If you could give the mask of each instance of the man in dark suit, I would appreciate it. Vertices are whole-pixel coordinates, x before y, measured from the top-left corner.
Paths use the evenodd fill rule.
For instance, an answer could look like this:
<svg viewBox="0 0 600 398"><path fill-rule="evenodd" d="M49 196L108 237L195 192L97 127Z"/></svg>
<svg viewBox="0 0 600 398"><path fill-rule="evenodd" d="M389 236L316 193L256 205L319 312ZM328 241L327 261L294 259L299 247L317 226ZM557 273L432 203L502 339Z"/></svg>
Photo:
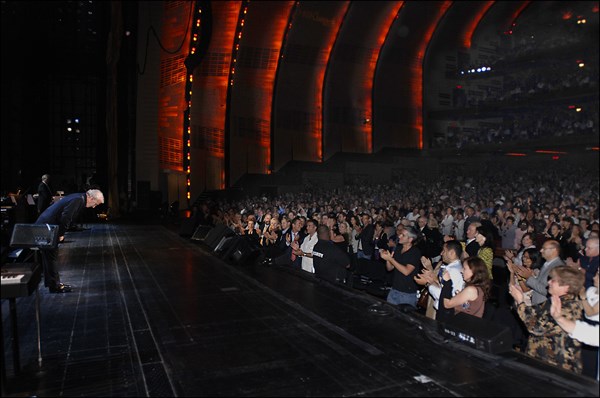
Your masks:
<svg viewBox="0 0 600 398"><path fill-rule="evenodd" d="M466 231L466 242L463 243L463 250L466 251L469 257L473 257L477 256L480 248L480 244L476 241L477 229L479 227L481 227L481 222L475 221L470 224Z"/></svg>
<svg viewBox="0 0 600 398"><path fill-rule="evenodd" d="M279 255L286 251L287 247L288 235L290 235L290 242L291 240L291 232L292 230L291 225L291 221L286 217L288 216L283 216L281 220L281 230L276 241L274 246L276 250L273 252ZM275 256L268 256L271 257L277 257Z"/></svg>
<svg viewBox="0 0 600 398"><path fill-rule="evenodd" d="M422 255L430 259L433 259L440 255L441 251L442 251L443 237L439 231L429 228L427 224L429 219L425 216L420 216L417 221L418 231L422 234L422 239L418 242L417 246L420 251Z"/></svg>
<svg viewBox="0 0 600 398"><path fill-rule="evenodd" d="M474 222L479 222L480 218L476 215L475 209L471 206L467 206L465 209L464 226L464 233L465 237L467 234L467 230L470 224Z"/></svg>
<svg viewBox="0 0 600 398"><path fill-rule="evenodd" d="M38 214L43 213L52 203L53 197L52 190L49 185L50 181L50 177L48 174L44 174L41 179L41 182L38 187L38 195L37 202Z"/></svg>
<svg viewBox="0 0 600 398"><path fill-rule="evenodd" d="M362 216L363 227L359 234L356 235L356 238L359 242L357 257L360 259L366 259L371 260L373 255L375 246L373 241L374 231L374 226L372 223L372 219L371 215L365 213Z"/></svg>
<svg viewBox="0 0 600 398"><path fill-rule="evenodd" d="M100 204L104 203L104 197L101 191L95 189L91 189L84 193L77 193L66 196L49 207L38 217L35 224L45 224L58 225L59 242L64 241L64 235L69 226L76 218L84 207L91 208L95 207ZM58 249L40 250L44 274L44 283L51 293L63 293L71 291L71 285L60 283L60 278L58 273L55 269L54 264L58 256Z"/></svg>
<svg viewBox="0 0 600 398"><path fill-rule="evenodd" d="M299 244L303 241L305 234L301 231L302 227L302 221L298 216L292 221L290 229L286 233L281 235L283 240L281 243L283 254L275 258L267 259L267 263L273 263L277 265L290 265L294 267L300 268L302 258L293 254L292 249L292 243L295 242Z"/></svg>

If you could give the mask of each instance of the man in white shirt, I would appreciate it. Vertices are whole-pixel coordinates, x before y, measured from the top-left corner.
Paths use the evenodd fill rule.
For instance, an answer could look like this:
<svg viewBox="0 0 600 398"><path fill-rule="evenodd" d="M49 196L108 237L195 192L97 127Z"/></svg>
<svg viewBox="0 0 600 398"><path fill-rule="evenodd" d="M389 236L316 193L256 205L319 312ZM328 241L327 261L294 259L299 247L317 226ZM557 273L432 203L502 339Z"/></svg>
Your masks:
<svg viewBox="0 0 600 398"><path fill-rule="evenodd" d="M413 210L406 215L406 219L407 219L412 222L416 222L416 221L420 215L419 216L419 211L418 207L415 207Z"/></svg>
<svg viewBox="0 0 600 398"><path fill-rule="evenodd" d="M442 253L442 262L433 270L431 261L425 257L421 259L424 269L419 275L415 277L415 281L421 285L427 285L430 294L434 301L433 305L436 310L439 308L439 301L443 283L444 283L442 276L445 271L449 273L452 284L452 297L464 289L464 281L462 273L462 264L460 259L463 252L460 242L452 240L444 243Z"/></svg>
<svg viewBox="0 0 600 398"><path fill-rule="evenodd" d="M318 226L316 221L312 219L308 219L306 225L308 235L304 239L300 247L296 244L292 244L293 252L296 256L302 257L302 269L307 272L314 273L314 270L312 254L314 247L318 241L317 230Z"/></svg>

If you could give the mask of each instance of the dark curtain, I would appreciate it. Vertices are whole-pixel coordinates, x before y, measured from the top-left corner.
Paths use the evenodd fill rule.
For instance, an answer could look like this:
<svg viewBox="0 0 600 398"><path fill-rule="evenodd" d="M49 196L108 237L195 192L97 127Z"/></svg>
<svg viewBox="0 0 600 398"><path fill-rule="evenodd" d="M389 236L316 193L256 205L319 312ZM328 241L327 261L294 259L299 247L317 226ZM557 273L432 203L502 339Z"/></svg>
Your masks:
<svg viewBox="0 0 600 398"><path fill-rule="evenodd" d="M123 23L122 2L113 0L110 4L110 30L108 35L106 56L107 72L106 118L107 146L107 150L108 168L107 172L108 178L108 191L106 200L107 206L110 208L111 218L120 217L118 183L118 98L117 85L118 79L117 66L119 59L123 35Z"/></svg>

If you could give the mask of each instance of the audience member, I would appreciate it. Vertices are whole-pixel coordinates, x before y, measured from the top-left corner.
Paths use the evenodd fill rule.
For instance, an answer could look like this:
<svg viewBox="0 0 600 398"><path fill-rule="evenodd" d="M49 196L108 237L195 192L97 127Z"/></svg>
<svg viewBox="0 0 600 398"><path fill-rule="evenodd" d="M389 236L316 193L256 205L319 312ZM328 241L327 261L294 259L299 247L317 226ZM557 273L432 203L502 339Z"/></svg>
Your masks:
<svg viewBox="0 0 600 398"><path fill-rule="evenodd" d="M415 277L416 284L428 286L430 294L433 300L433 307L436 311L435 319L444 321L454 314L454 310L439 309L439 303L440 297L444 283L443 273L447 271L449 275L449 279L452 283L452 297L464 288L464 280L462 274L462 265L460 260L463 253L462 247L459 242L450 240L444 244L442 252L442 260L433 270L431 261L425 256L421 257L421 261L423 268L420 274Z"/></svg>
<svg viewBox="0 0 600 398"><path fill-rule="evenodd" d="M510 293L513 297L517 306L519 316L525 324L530 334L527 350L528 355L564 369L578 374L582 373L581 344L577 341L567 338L567 334L554 321L550 313L551 302L547 301L539 305L528 306L524 303L523 294L518 285L511 283L510 288ZM584 278L582 274L567 266L562 265L553 268L550 272L550 278L548 282L548 291L550 296L560 298L562 305L562 315L569 320L574 321L579 319L583 308L577 295L583 286Z"/></svg>
<svg viewBox="0 0 600 398"><path fill-rule="evenodd" d="M482 226L476 229L476 233L475 240L479 246L479 249L476 256L483 260L487 268L490 279L492 278L492 268L495 249L495 243L491 231L490 231Z"/></svg>
<svg viewBox="0 0 600 398"><path fill-rule="evenodd" d="M510 250L515 250L515 239L516 227L514 223L514 217L510 216L506 218L504 225L502 225L500 234L502 241L502 248Z"/></svg>
<svg viewBox="0 0 600 398"><path fill-rule="evenodd" d="M302 261L301 266L303 270L307 272L314 273L314 269L312 255L312 251L318 240L317 233L318 224L316 220L312 219L308 219L306 225L307 235L305 236L303 241L300 246L297 241L292 243L292 253L297 256L302 257Z"/></svg>
<svg viewBox="0 0 600 398"><path fill-rule="evenodd" d="M393 271L393 278L392 287L389 292L387 298L388 302L395 305L406 304L416 308L417 298L417 286L415 279L420 270L421 258L421 251L415 246L418 242L418 234L412 226L399 232L398 237L398 246L393 253L386 249L380 249L380 255L382 259L386 261L386 267L388 271Z"/></svg>
<svg viewBox="0 0 600 398"><path fill-rule="evenodd" d="M524 267L518 268L514 271L521 277L526 278L526 283L533 291L531 300L533 306L541 304L547 300L548 288L548 277L552 269L558 266L564 266L565 264L560 257L560 244L554 240L547 240L541 248L541 255L546 260L536 277L534 270L525 268Z"/></svg>
<svg viewBox="0 0 600 398"><path fill-rule="evenodd" d="M329 228L325 225L320 225L317 230L318 242L313 246L312 256L315 275L320 278L335 283L345 283L346 279L347 271L350 267L350 263L347 254L337 247L330 239L330 233Z"/></svg>
<svg viewBox="0 0 600 398"><path fill-rule="evenodd" d="M600 333L599 332L599 325L591 325L579 320L573 320L568 318L563 315L561 298L557 296L551 296L551 314L559 326L569 334L569 336L581 342L595 347L599 346ZM596 378L598 381L598 377L596 374Z"/></svg>
<svg viewBox="0 0 600 398"><path fill-rule="evenodd" d="M362 228L360 232L356 236L356 240L358 241L357 258L370 260L372 258L374 250L373 238L374 232L374 227L372 223L372 216L366 213L362 215Z"/></svg>
<svg viewBox="0 0 600 398"><path fill-rule="evenodd" d="M486 264L480 257L470 257L463 261L463 270L462 272L465 283L465 288L454 296L450 298L443 294L444 298L440 303L445 309L454 309L455 313L463 312L476 317L482 318L484 313L485 303L489 296L491 284ZM445 271L443 277L445 283L452 283L449 272Z"/></svg>
<svg viewBox="0 0 600 398"><path fill-rule="evenodd" d="M585 290L585 286L580 293L580 297L584 309L585 321L590 324L596 326L599 324L599 292L598 288L599 284L599 275L597 270L593 278L593 285ZM582 348L583 374L590 377L597 377L598 373L598 364L599 354L597 345L593 347L585 343Z"/></svg>
<svg viewBox="0 0 600 398"><path fill-rule="evenodd" d="M590 237L585 244L584 255L579 258L577 262L567 259L567 265L571 266L585 273L585 287L590 288L593 284L593 277L597 274L599 267L600 252L599 243L599 237Z"/></svg>

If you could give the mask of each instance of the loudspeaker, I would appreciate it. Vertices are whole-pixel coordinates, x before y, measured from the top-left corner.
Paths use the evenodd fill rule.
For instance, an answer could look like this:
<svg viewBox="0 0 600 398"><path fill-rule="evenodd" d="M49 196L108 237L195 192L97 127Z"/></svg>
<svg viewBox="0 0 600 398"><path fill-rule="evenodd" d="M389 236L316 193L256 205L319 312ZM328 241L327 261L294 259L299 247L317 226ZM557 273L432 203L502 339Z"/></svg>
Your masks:
<svg viewBox="0 0 600 398"><path fill-rule="evenodd" d="M196 229L198 222L198 221L197 217L190 217L192 218L187 218L182 221L180 228L179 235L181 236L188 237L193 235Z"/></svg>
<svg viewBox="0 0 600 398"><path fill-rule="evenodd" d="M59 226L57 225L41 224L15 224L14 226L10 244L11 247L22 248L31 248L52 249L57 247L59 238L58 234Z"/></svg>
<svg viewBox="0 0 600 398"><path fill-rule="evenodd" d="M225 261L228 261L239 265L246 264L256 259L260 254L260 247L258 246L252 241L243 237L236 237L235 242L223 257Z"/></svg>
<svg viewBox="0 0 600 398"><path fill-rule="evenodd" d="M494 354L505 352L512 350L512 334L509 328L485 319L480 318L464 313L457 313L455 316L446 322L439 322L439 332L445 336L454 338L463 343L479 350Z"/></svg>
<svg viewBox="0 0 600 398"><path fill-rule="evenodd" d="M228 237L234 235L234 232L230 228L223 224L219 224L210 230L207 234L203 242L208 246L213 250L214 250L219 243L223 237Z"/></svg>
<svg viewBox="0 0 600 398"><path fill-rule="evenodd" d="M213 227L211 226L203 225L199 225L191 237L192 240L195 240L199 241L204 242L205 239L208 233Z"/></svg>
<svg viewBox="0 0 600 398"><path fill-rule="evenodd" d="M226 261L230 260L234 251L236 251L239 244L242 239L242 237L238 235L234 235L222 245L221 249L218 253L222 259Z"/></svg>
<svg viewBox="0 0 600 398"><path fill-rule="evenodd" d="M236 239L236 236L224 236L219 242L216 247L215 246L214 252L218 254L224 252L234 244L234 240Z"/></svg>

